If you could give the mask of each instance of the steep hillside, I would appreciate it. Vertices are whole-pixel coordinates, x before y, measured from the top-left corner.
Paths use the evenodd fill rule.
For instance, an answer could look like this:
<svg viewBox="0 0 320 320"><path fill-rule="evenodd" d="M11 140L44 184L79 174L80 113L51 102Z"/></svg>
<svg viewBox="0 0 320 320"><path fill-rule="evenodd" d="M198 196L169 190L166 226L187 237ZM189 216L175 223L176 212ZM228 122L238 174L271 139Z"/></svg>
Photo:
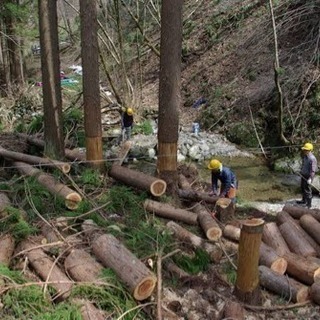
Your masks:
<svg viewBox="0 0 320 320"><path fill-rule="evenodd" d="M278 112L277 107L279 101L274 79L275 41L269 5L263 1L201 1L186 1L183 31L183 55L181 124L190 126L193 121L200 121L202 128L223 133L232 141L250 147L258 147L257 133L265 146L271 146L277 143L273 138L276 132ZM283 93L285 136L295 145L306 139L317 141L317 110L319 106L319 95L317 87L319 76L319 19L319 1L281 1L274 9L280 66L280 82ZM149 68L150 81L144 88L144 107L157 106L157 86L155 74L158 62L153 61ZM192 108L193 103L202 97L207 101L199 108Z"/></svg>

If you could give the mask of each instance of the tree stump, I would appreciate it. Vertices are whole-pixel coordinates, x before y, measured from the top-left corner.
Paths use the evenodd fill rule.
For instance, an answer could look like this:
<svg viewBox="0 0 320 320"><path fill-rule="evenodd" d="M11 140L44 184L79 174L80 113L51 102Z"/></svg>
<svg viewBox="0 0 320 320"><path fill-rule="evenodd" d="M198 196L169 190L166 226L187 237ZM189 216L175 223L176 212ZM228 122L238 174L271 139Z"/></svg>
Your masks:
<svg viewBox="0 0 320 320"><path fill-rule="evenodd" d="M225 223L234 219L235 205L229 198L219 198L216 202L215 206L216 216L220 222Z"/></svg>
<svg viewBox="0 0 320 320"><path fill-rule="evenodd" d="M105 234L93 239L92 245L93 253L105 267L111 268L127 286L135 299L139 301L147 299L152 293L155 287L157 279L155 275L135 256L118 240L113 236L109 234Z"/></svg>
<svg viewBox="0 0 320 320"><path fill-rule="evenodd" d="M263 229L264 221L261 219L252 219L244 222L242 226L239 244L239 251L238 262L237 277L234 291L239 300L250 304L261 304L261 292L259 286L259 273L258 268L260 252L260 247Z"/></svg>

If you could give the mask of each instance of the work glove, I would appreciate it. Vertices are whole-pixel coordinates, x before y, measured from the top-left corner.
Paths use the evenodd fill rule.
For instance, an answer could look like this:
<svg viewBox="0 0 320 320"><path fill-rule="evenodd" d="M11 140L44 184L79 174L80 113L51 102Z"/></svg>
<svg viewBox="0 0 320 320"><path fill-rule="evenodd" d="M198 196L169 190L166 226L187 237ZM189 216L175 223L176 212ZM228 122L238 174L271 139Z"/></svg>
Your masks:
<svg viewBox="0 0 320 320"><path fill-rule="evenodd" d="M310 177L307 181L307 182L309 186L312 182L311 178Z"/></svg>

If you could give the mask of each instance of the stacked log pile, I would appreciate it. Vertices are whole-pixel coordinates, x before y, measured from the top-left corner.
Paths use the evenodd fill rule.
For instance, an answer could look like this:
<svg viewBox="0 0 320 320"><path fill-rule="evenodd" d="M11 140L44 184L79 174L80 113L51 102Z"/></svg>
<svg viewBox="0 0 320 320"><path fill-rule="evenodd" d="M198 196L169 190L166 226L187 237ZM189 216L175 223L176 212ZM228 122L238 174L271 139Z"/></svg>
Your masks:
<svg viewBox="0 0 320 320"><path fill-rule="evenodd" d="M293 302L303 302L311 300L319 305L320 289L320 218L314 210L287 205L276 215L276 222L265 223L260 250L259 265L260 285L268 290L288 299ZM233 250L237 250L237 243L239 240L242 226L226 225L223 230L223 236L234 243ZM228 248L233 247L229 245Z"/></svg>

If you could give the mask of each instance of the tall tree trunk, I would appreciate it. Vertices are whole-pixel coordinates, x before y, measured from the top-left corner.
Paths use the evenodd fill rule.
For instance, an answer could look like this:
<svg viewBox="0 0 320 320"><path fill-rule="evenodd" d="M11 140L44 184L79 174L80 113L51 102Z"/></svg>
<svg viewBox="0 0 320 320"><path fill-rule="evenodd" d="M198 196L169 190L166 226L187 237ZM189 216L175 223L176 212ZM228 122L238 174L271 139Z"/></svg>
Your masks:
<svg viewBox="0 0 320 320"><path fill-rule="evenodd" d="M64 156L64 144L62 122L62 104L60 78L60 65L59 50L56 0L38 0L39 14L40 43L41 49L41 62L43 89L44 121L45 154L51 158L62 159Z"/></svg>
<svg viewBox="0 0 320 320"><path fill-rule="evenodd" d="M103 164L102 159L102 129L101 118L100 97L99 74L99 60L98 39L97 30L98 32L97 13L96 2L91 0L80 0L81 37L81 52L83 72L83 86L84 108L84 118L86 142L86 154L87 160L92 162L92 166L98 168L102 168Z"/></svg>
<svg viewBox="0 0 320 320"><path fill-rule="evenodd" d="M160 68L159 91L159 113L158 146L158 157L157 168L161 178L165 180L171 190L176 188L177 180L177 149L179 122L179 117L178 113L181 100L181 59L182 37L182 16L183 0L169 1L171 0L163 0L161 12L161 30L160 53Z"/></svg>

